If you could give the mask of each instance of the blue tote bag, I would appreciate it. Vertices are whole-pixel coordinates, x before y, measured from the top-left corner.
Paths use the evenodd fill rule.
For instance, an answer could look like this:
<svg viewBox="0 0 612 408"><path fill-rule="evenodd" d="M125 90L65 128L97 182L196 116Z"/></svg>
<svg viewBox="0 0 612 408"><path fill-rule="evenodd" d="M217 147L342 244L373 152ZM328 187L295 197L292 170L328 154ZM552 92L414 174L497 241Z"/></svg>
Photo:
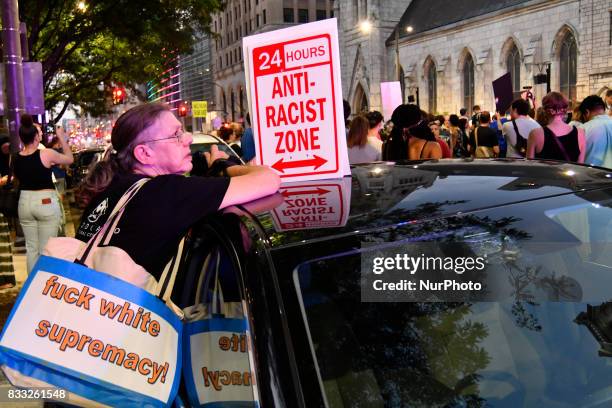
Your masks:
<svg viewBox="0 0 612 408"><path fill-rule="evenodd" d="M101 272L77 263L49 256L41 256L25 282L0 336L0 366L13 385L21 387L53 387L63 390L51 396L67 403L80 406L137 406L160 407L169 405L174 399L178 389L182 360L181 350L182 320L169 306L169 300L178 268L183 241L177 255L168 263L159 282L146 290L108 272ZM117 222L130 199L147 180L133 185L116 206L99 235L104 235ZM120 276L133 267L120 262L115 265ZM82 252L86 257L99 237L94 236Z"/></svg>
<svg viewBox="0 0 612 408"><path fill-rule="evenodd" d="M220 260L219 251L214 251L205 259L196 294L197 304L184 310L186 322L183 333L183 373L191 407L219 408L223 407L236 408L247 408L258 407L256 400L257 391L251 363L248 320L243 313L244 308L241 302L225 302L219 279ZM213 289L209 289L211 280Z"/></svg>

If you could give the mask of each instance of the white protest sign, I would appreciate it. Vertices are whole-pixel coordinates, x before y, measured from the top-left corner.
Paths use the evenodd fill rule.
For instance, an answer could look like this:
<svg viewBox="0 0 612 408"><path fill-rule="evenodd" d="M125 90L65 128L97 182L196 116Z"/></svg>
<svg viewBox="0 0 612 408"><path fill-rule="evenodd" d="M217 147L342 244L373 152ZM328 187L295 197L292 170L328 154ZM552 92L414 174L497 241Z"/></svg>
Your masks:
<svg viewBox="0 0 612 408"><path fill-rule="evenodd" d="M394 81L392 82L381 82L380 87L381 87L382 113L385 120L390 120L393 112L398 106L402 104L402 96L400 82L398 81Z"/></svg>
<svg viewBox="0 0 612 408"><path fill-rule="evenodd" d="M341 177L350 173L346 143L340 75L337 26L336 18L301 25L244 38L243 45L248 95L258 163L268 165L277 171L284 181L311 180Z"/></svg>
<svg viewBox="0 0 612 408"><path fill-rule="evenodd" d="M282 185L279 191L285 198L283 203L271 211L275 229L278 231L340 227L346 225L350 208L351 178L319 181L286 183Z"/></svg>
<svg viewBox="0 0 612 408"><path fill-rule="evenodd" d="M36 266L41 266L28 281L25 294L20 297L3 334L0 346L55 366L73 377L88 379L91 383L109 384L128 391L141 394L144 399L151 398L164 404L168 402L177 379L180 327L180 322L166 306L153 297L138 299L131 290L143 291L116 279L102 283L95 275L81 279L75 274L72 279L59 272L45 272L45 262L52 264L63 261L42 257Z"/></svg>

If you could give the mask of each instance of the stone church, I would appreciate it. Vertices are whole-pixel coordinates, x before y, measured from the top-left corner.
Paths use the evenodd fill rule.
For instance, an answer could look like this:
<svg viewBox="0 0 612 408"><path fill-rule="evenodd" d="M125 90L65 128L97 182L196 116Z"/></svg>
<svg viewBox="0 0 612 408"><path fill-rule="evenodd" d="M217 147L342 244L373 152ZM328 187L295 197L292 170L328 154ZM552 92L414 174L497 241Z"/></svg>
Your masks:
<svg viewBox="0 0 612 408"><path fill-rule="evenodd" d="M578 101L590 94L602 94L612 87L612 0L416 0L412 1L390 0L338 0L335 7L339 22L343 91L344 97L351 105L353 113L365 110L381 110L380 82L400 80L405 101L414 101L427 111L441 113L457 113L462 106L470 111L473 105L480 105L483 109L494 110L492 81L509 72L514 92L519 92L529 85L539 101L548 89L561 91L571 100Z"/></svg>

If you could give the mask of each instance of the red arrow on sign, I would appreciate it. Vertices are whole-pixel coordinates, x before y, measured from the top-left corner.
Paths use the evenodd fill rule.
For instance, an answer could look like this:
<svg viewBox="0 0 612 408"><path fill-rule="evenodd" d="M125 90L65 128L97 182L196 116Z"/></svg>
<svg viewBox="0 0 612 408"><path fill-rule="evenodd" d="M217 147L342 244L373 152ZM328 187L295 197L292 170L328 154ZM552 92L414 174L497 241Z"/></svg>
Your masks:
<svg viewBox="0 0 612 408"><path fill-rule="evenodd" d="M314 170L318 169L321 166L327 162L327 160L314 154L314 156L312 159L292 161L290 162L284 162L284 159L282 158L272 165L271 167L284 174L284 170L290 168L296 168L303 167L314 166Z"/></svg>
<svg viewBox="0 0 612 408"><path fill-rule="evenodd" d="M319 187L315 190L311 190L293 191L284 190L282 193L283 197L288 197L294 195L301 195L316 194L320 196L329 193L330 191Z"/></svg>

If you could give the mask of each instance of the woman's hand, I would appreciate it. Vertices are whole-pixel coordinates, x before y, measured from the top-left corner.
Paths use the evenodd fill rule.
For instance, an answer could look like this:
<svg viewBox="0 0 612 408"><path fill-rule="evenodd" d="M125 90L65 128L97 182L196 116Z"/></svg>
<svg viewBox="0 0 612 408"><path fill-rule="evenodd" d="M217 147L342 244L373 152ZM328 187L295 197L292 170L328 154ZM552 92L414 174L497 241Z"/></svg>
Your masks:
<svg viewBox="0 0 612 408"><path fill-rule="evenodd" d="M210 151L211 152L205 152L204 155L207 162L209 168L211 167L214 162L218 159L225 159L229 158L228 154L224 152L220 151L216 145L212 145Z"/></svg>

